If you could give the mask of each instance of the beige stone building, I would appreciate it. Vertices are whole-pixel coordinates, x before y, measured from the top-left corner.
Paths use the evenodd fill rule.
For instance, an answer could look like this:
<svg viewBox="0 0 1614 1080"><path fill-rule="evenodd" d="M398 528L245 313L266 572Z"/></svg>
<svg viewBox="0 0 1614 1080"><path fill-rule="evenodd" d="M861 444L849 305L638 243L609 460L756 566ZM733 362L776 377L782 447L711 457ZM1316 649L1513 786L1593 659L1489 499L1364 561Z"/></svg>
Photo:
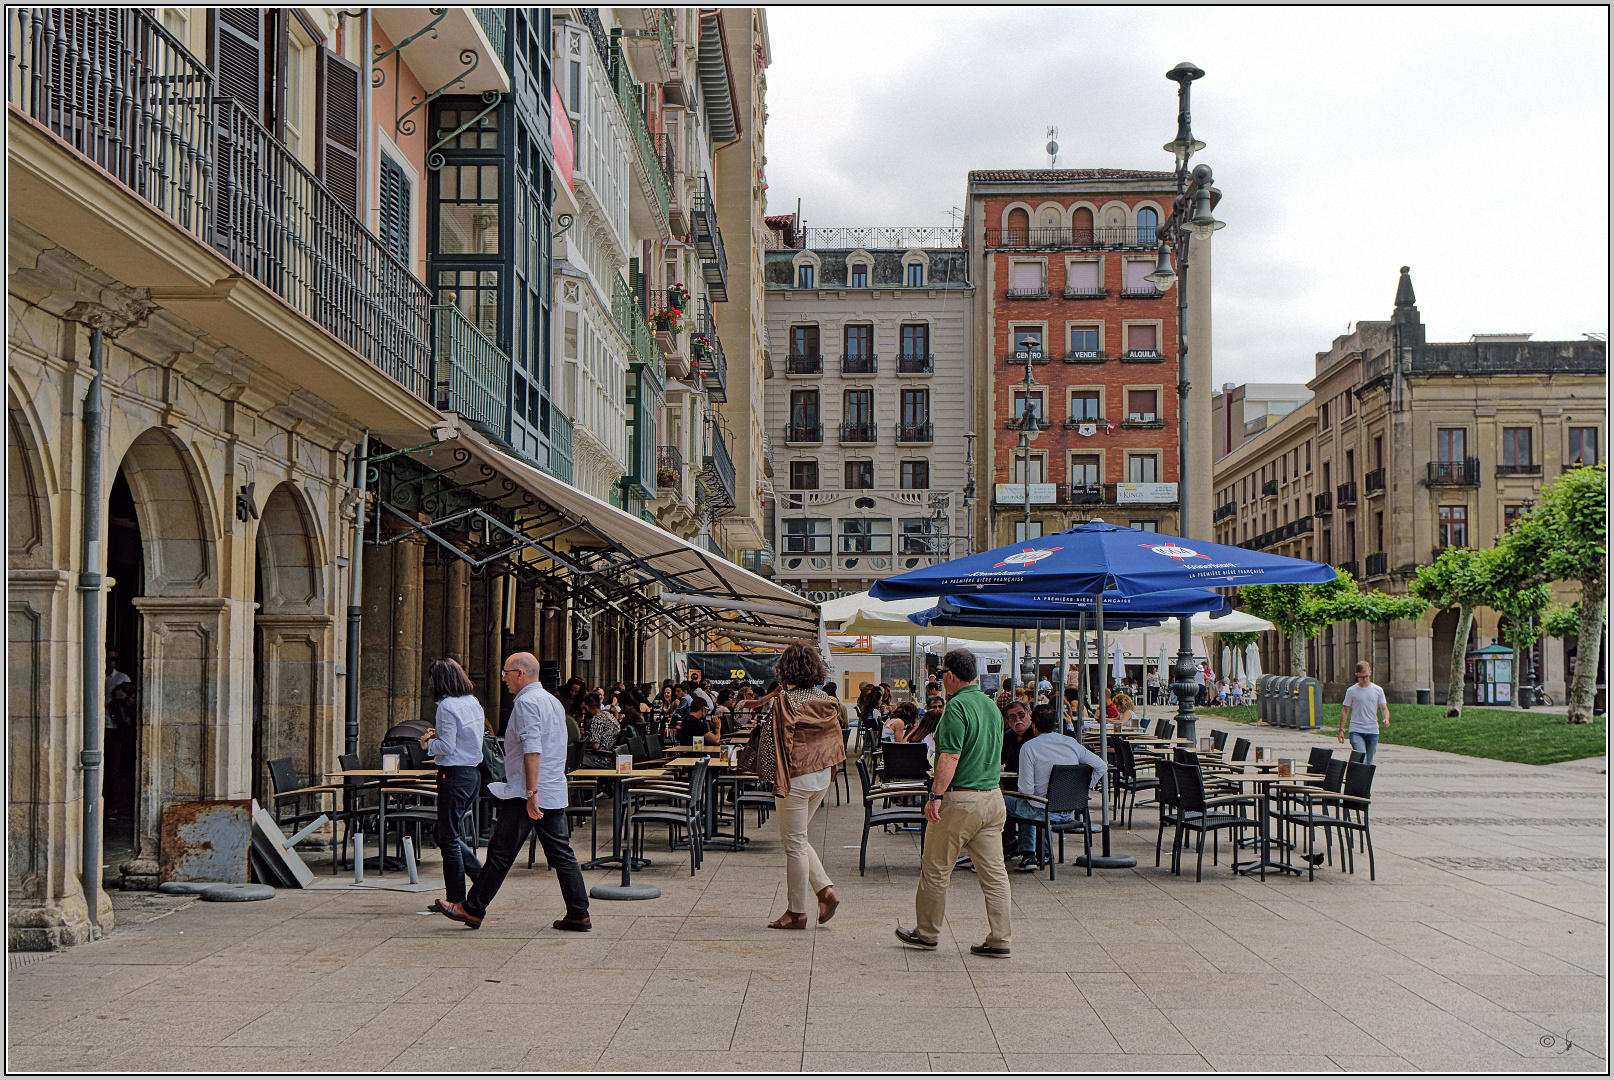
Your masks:
<svg viewBox="0 0 1614 1080"><path fill-rule="evenodd" d="M1460 343L1426 343L1409 273L1403 269L1390 321L1360 323L1317 357L1311 401L1216 463L1218 535L1228 542L1312 557L1350 570L1366 587L1404 595L1413 576L1448 546L1490 547L1511 519L1538 498L1542 486L1576 464L1600 461L1607 420L1606 344L1599 340L1536 342L1527 334L1479 335ZM1457 613L1429 611L1421 620L1381 626L1347 623L1327 628L1312 642L1306 668L1335 694L1341 692L1357 660L1368 660L1393 701L1414 701L1419 690L1432 690L1438 702L1446 686ZM1546 692L1562 701L1575 643L1548 640L1538 644L1533 662ZM1498 614L1482 608L1472 631L1472 645L1490 644L1498 633ZM1288 671L1286 644L1270 633L1262 647L1267 671ZM1572 590L1558 586L1558 601L1572 601Z"/></svg>
<svg viewBox="0 0 1614 1080"><path fill-rule="evenodd" d="M766 254L768 335L781 346L765 391L768 431L775 445L775 503L771 528L776 580L816 601L866 590L876 579L968 553L966 441L977 384L970 349L973 294L959 228L797 228L793 217L775 218L775 248Z"/></svg>
<svg viewBox="0 0 1614 1080"><path fill-rule="evenodd" d="M551 140L551 9L99 9L8 9L8 672L8 945L45 949L84 941L112 923L101 881L150 889L164 872L163 814L177 802L254 799L272 809L283 761L299 787L321 785L349 753L373 768L389 729L432 716L425 668L440 655L461 661L496 727L509 706L498 672L510 651L534 651L551 686L584 662L591 681L639 680L671 636L699 623L730 639L815 633L816 606L572 485L571 423L555 398L549 316ZM109 710L105 663L114 652L128 702ZM607 610L622 631L600 640L577 632ZM655 356L646 331L627 342L641 363Z"/></svg>

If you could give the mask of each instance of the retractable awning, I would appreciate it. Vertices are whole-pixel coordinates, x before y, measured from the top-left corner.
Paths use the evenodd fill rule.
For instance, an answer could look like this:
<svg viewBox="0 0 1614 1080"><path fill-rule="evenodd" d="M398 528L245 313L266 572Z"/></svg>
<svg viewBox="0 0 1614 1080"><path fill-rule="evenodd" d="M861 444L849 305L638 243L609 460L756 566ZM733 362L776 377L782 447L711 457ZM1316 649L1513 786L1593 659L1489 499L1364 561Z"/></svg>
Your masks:
<svg viewBox="0 0 1614 1080"><path fill-rule="evenodd" d="M778 647L796 638L821 639L818 605L652 523L593 497L501 449L457 417L440 430L476 459L541 501L549 510L527 530L502 527L508 556L526 566L546 566L587 587L608 606L629 605L641 616L661 616L668 627L717 633L739 643ZM435 538L434 522L411 522L414 528Z"/></svg>

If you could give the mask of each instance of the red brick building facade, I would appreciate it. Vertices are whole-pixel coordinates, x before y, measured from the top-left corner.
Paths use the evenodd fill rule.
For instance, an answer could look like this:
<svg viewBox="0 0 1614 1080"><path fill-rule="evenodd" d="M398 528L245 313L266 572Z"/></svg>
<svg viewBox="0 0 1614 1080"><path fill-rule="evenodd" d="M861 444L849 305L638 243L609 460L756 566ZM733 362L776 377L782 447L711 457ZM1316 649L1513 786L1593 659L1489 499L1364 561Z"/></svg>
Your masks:
<svg viewBox="0 0 1614 1080"><path fill-rule="evenodd" d="M1022 491L998 488L1000 484L1018 485L1028 470L1032 488L1031 536L1046 534L1092 518L1177 534L1178 430L1177 305L1175 289L1161 294L1145 276L1155 270L1156 227L1169 213L1175 189L1172 173L1116 170L973 171L969 175L969 238L977 283L978 429L981 434L982 548L1021 539L1025 514ZM1029 471L1019 448L1019 421L1027 397L1025 356L1032 356L1031 402L1044 426L1031 442Z"/></svg>

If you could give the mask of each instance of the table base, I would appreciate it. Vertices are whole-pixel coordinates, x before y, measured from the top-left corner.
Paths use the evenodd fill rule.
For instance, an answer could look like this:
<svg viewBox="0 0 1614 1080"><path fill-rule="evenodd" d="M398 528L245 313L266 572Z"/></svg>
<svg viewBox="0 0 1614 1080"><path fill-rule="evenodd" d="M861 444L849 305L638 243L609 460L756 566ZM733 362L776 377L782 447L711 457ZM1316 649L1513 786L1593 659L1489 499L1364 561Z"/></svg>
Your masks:
<svg viewBox="0 0 1614 1080"><path fill-rule="evenodd" d="M1137 865L1136 857L1125 855L1095 855L1090 858L1084 854L1073 859L1073 864L1080 867L1090 866L1095 869L1112 869L1131 868Z"/></svg>
<svg viewBox="0 0 1614 1080"><path fill-rule="evenodd" d="M634 884L627 885L613 884L602 884L591 887L589 894L591 898L603 900L645 900L659 898L662 894L660 888L652 885Z"/></svg>

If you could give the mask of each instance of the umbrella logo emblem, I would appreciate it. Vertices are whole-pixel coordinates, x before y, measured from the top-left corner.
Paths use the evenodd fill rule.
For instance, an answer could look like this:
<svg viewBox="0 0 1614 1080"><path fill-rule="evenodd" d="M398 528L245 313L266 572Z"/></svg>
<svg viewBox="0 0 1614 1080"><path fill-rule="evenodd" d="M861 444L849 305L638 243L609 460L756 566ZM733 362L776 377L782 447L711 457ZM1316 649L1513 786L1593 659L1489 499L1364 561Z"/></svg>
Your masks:
<svg viewBox="0 0 1614 1080"><path fill-rule="evenodd" d="M1155 546L1143 544L1141 546L1167 557L1171 558L1181 563L1185 558L1192 557L1207 559L1212 558L1185 547L1174 545L1165 545Z"/></svg>
<svg viewBox="0 0 1614 1080"><path fill-rule="evenodd" d="M1056 551L1062 549L1057 547L1049 549L1026 549L1008 556L1003 561L993 564L993 569L1006 565L1028 566L1049 557Z"/></svg>

